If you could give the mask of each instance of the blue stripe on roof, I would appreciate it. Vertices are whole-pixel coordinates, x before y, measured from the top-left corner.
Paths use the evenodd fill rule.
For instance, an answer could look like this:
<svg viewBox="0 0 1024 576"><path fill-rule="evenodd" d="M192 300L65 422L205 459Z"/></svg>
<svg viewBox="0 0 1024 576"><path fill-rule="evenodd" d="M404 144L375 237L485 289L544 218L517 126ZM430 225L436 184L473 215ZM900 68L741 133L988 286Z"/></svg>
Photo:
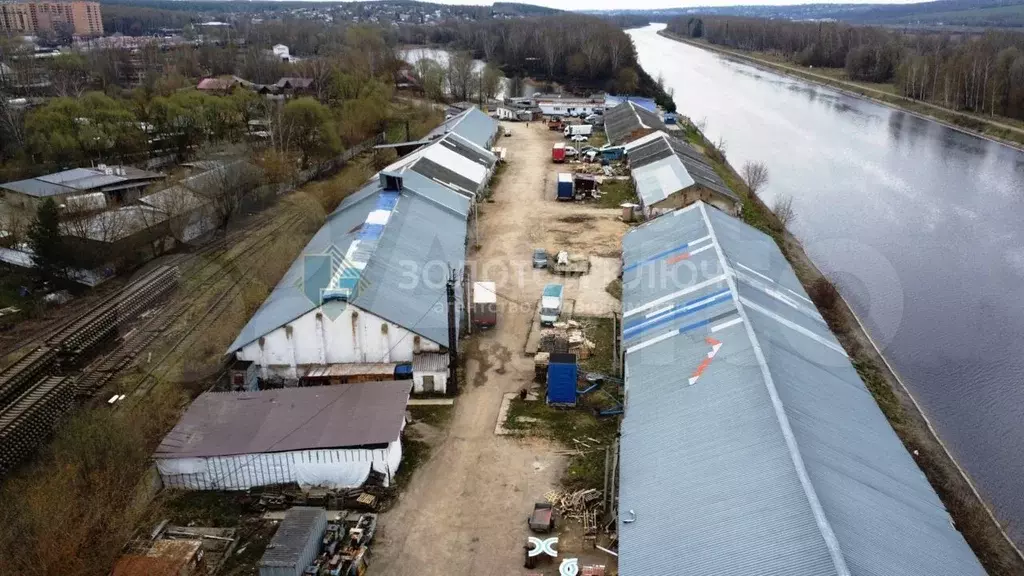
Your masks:
<svg viewBox="0 0 1024 576"><path fill-rule="evenodd" d="M624 330L623 336L626 340L639 335L650 329L663 324L692 314L696 312L722 303L726 301L732 300L732 295L731 290L726 290L711 297L706 298L707 302L687 309L678 310L649 320L642 325L629 329Z"/></svg>
<svg viewBox="0 0 1024 576"><path fill-rule="evenodd" d="M698 241L693 241L678 246L655 254L648 258L638 261L623 268L624 272L633 269L642 265L659 259L674 253L684 250Z"/></svg>
<svg viewBox="0 0 1024 576"><path fill-rule="evenodd" d="M714 297L730 292L729 287L718 292L703 295L693 299L673 305L670 309L660 312L655 316L660 316L667 313L690 306L708 299ZM625 323L623 329L627 331L634 327L649 321L655 317L642 317Z"/></svg>

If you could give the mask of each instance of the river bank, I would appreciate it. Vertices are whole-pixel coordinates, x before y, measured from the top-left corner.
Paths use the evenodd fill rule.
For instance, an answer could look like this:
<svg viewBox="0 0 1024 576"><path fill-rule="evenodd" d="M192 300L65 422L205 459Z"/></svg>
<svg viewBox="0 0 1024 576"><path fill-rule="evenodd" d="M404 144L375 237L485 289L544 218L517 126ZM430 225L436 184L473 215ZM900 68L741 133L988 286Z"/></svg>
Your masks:
<svg viewBox="0 0 1024 576"><path fill-rule="evenodd" d="M940 438L919 404L883 355L851 307L807 254L799 240L788 231L759 197L752 193L726 158L691 122L687 122L687 139L706 152L716 170L733 190L741 194L744 200L742 219L773 237L793 267L797 276L842 345L884 414L941 498L955 523L990 575L1024 575L1024 558L972 481Z"/></svg>
<svg viewBox="0 0 1024 576"><path fill-rule="evenodd" d="M937 122L949 128L1002 144L1024 151L1024 129L976 115L957 111L849 81L814 72L803 68L782 63L748 52L726 48L702 41L682 37L662 29L658 34L669 39L738 59L752 65L835 89L848 95L867 99L877 103L899 109L911 114Z"/></svg>

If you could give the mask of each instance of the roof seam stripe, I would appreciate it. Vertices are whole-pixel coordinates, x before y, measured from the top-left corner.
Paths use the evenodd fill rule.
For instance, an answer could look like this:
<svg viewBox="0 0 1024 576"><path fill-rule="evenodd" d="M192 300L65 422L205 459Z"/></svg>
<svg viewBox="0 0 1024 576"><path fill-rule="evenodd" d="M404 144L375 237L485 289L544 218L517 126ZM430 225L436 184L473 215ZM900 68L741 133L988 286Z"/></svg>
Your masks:
<svg viewBox="0 0 1024 576"><path fill-rule="evenodd" d="M768 367L766 358L740 299L737 287L730 273L730 268L718 241L716 233L707 214L704 204L700 202L700 212L714 244L719 261L726 276L726 281L733 292L737 312L742 319L756 359L759 365L783 435L795 469L821 535L828 549L838 576L851 576L837 538L827 518L807 471L794 434Z"/></svg>

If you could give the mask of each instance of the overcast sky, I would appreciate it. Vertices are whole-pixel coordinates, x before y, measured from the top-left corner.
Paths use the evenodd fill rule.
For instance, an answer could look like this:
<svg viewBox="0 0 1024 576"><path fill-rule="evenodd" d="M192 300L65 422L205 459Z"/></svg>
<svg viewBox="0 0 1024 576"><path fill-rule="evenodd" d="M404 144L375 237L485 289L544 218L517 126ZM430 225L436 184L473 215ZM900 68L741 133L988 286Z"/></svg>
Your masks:
<svg viewBox="0 0 1024 576"><path fill-rule="evenodd" d="M657 9L702 6L759 5L791 5L813 3L788 0L642 0L589 0L585 2L577 0L536 0L523 3L546 6L567 10L595 10L618 9ZM897 0L893 1L881 0L825 0L817 3L836 4L870 3L903 4L912 3L916 0ZM494 3L481 0L432 0L433 1L448 4L481 5Z"/></svg>

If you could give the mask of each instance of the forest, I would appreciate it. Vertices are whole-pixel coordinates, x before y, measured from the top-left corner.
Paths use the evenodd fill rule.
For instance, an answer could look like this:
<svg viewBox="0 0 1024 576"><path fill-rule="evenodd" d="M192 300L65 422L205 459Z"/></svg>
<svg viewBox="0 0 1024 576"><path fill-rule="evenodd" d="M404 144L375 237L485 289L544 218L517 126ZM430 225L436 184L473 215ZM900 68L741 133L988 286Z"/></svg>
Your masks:
<svg viewBox="0 0 1024 576"><path fill-rule="evenodd" d="M775 55L802 66L844 69L850 80L880 83L892 83L901 95L959 110L1024 119L1024 33L991 30L980 34L913 32L876 27L855 26L836 22L797 22L778 20L708 16L676 18L669 23L668 30L676 34L732 48Z"/></svg>
<svg viewBox="0 0 1024 576"><path fill-rule="evenodd" d="M558 14L549 17L473 22L450 22L435 26L403 26L398 29L398 41L403 44L428 45L443 45L472 52L475 57L497 64L514 85L523 77L559 82L573 92L606 91L613 93L638 94L653 97L665 108L674 111L675 105L659 84L642 70L637 61L636 52L631 40L613 20L577 14Z"/></svg>

